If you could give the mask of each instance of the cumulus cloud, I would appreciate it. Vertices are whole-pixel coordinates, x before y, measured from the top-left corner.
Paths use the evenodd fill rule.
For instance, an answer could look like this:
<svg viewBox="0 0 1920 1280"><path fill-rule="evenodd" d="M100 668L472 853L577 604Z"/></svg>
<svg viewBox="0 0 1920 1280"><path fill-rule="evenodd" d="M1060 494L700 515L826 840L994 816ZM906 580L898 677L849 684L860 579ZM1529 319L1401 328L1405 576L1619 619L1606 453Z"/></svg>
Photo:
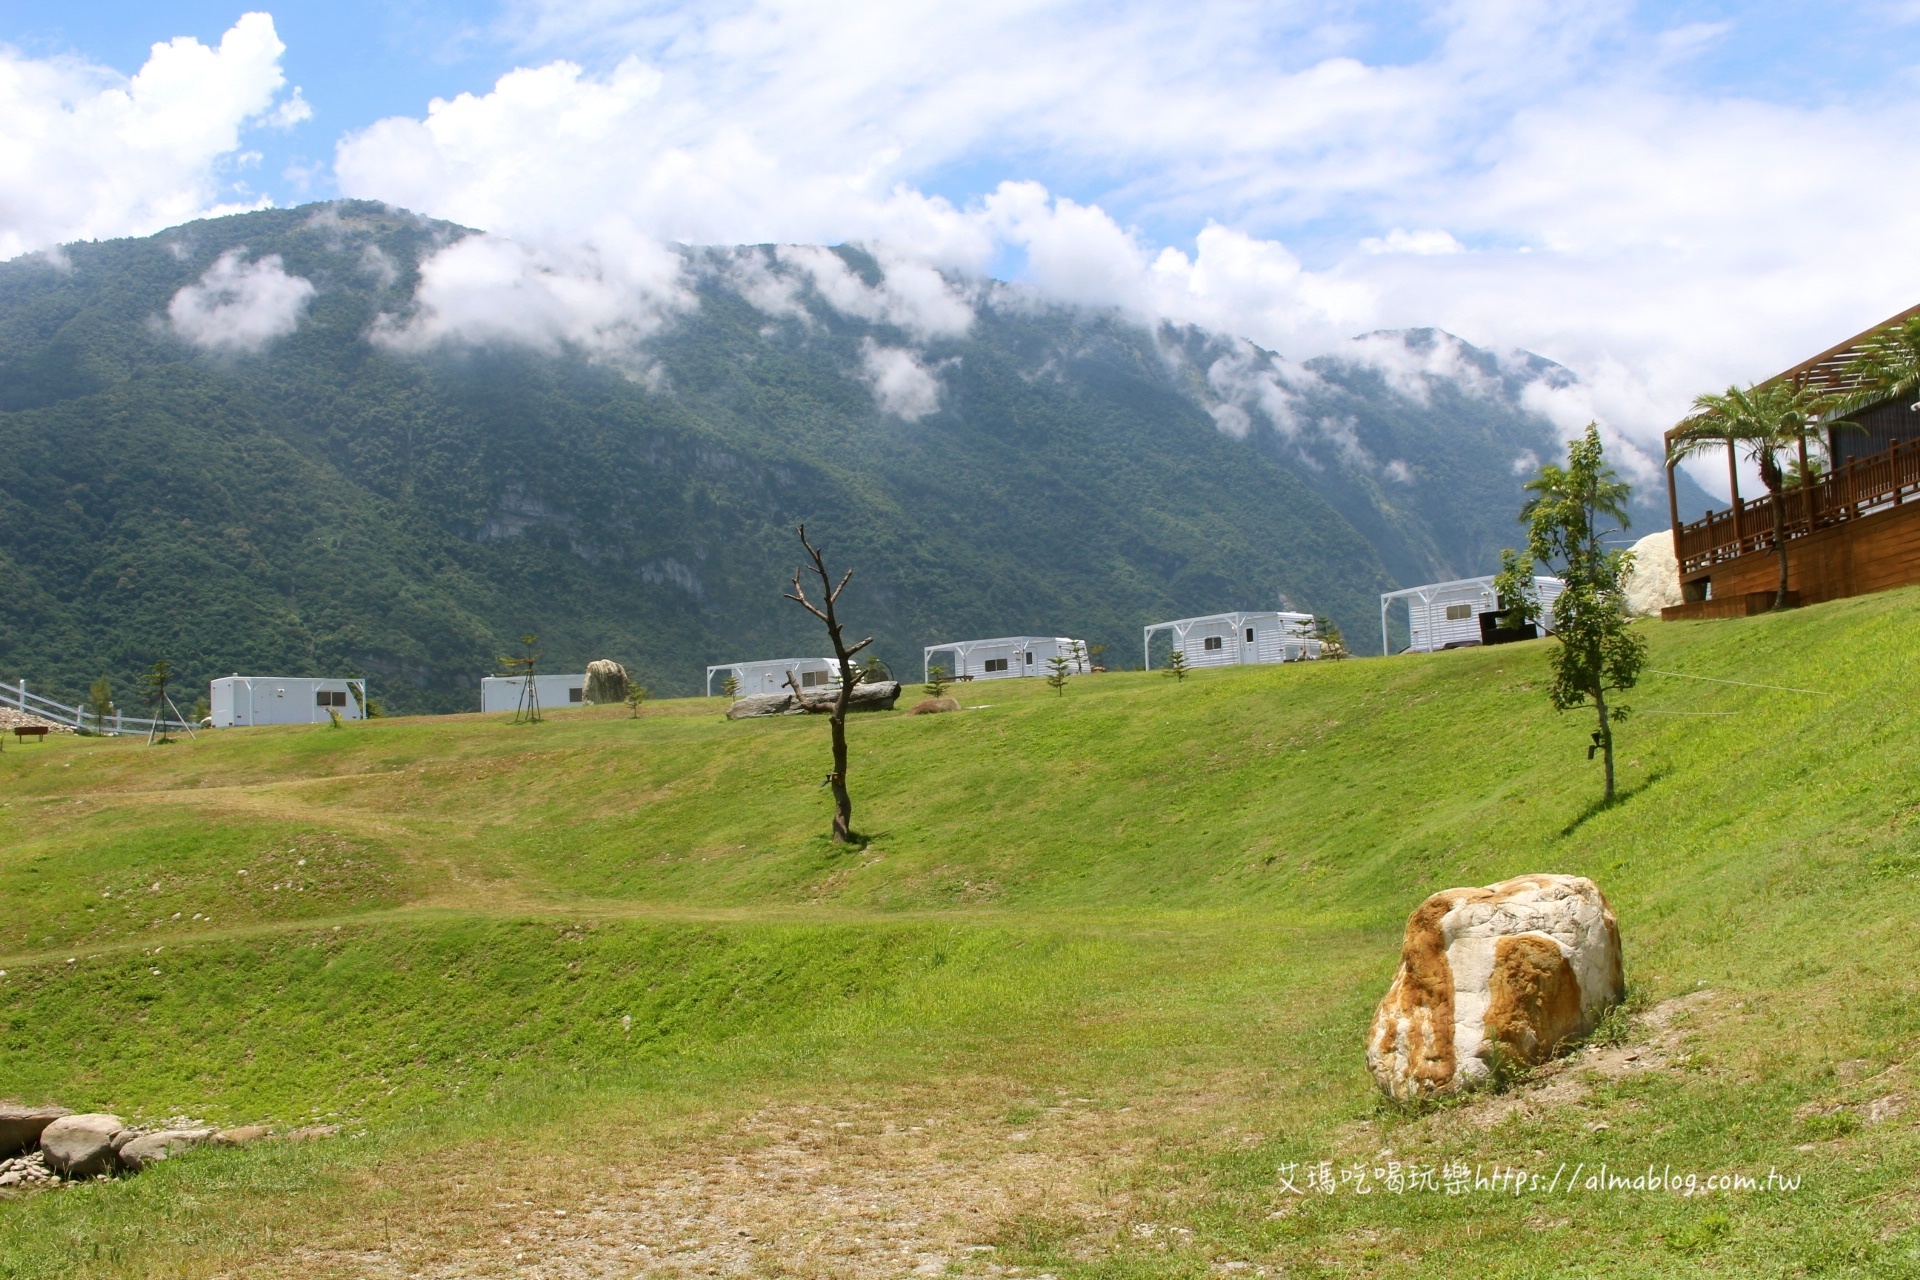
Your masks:
<svg viewBox="0 0 1920 1280"><path fill-rule="evenodd" d="M1429 10L1412 45L1383 34L1406 23L1373 10L1199 0L1176 9L1139 0L1018 0L970 7L915 0L879 7L785 0L693 6L642 0L515 0L505 21L524 65L490 85L342 138L335 167L341 189L457 219L557 254L579 253L609 216L655 239L701 244L855 242L948 273L1007 269L1052 298L1239 335L1298 359L1342 349L1355 332L1437 326L1485 347L1534 349L1578 371L1596 417L1647 451L1698 390L1764 376L1911 302L1902 271L1920 219L1920 179L1904 152L1920 121L1920 89L1894 78L1825 100L1773 92L1762 74L1729 91L1693 60L1767 15L1732 15L1732 25L1676 24L1616 0L1467 0ZM1876 174L1874 200L1834 200L1833 172ZM931 310L903 327L919 342L950 308L929 276ZM848 314L887 316L887 302L847 289ZM774 276L762 310L797 307Z"/></svg>
<svg viewBox="0 0 1920 1280"><path fill-rule="evenodd" d="M673 315L692 307L696 301L684 282L681 256L646 237L611 233L598 236L598 243L570 248L542 248L484 234L466 236L423 261L410 315L382 315L374 330L375 340L396 349L415 351L442 345L518 344L549 353L572 347L600 357L629 357Z"/></svg>
<svg viewBox="0 0 1920 1280"><path fill-rule="evenodd" d="M862 371L880 411L914 423L938 410L943 388L938 378L917 353L909 349L886 347L867 337L861 347Z"/></svg>
<svg viewBox="0 0 1920 1280"><path fill-rule="evenodd" d="M1358 336L1332 354L1344 362L1374 369L1399 394L1423 406L1430 405L1434 383L1443 382L1475 397L1492 398L1501 391L1501 382L1485 370L1459 338L1444 332L1422 330L1414 331L1376 332Z"/></svg>
<svg viewBox="0 0 1920 1280"><path fill-rule="evenodd" d="M167 308L168 325L175 334L199 349L226 354L252 354L295 332L316 289L308 279L286 273L280 255L269 255L247 263L243 247L224 252L195 282L176 291Z"/></svg>
<svg viewBox="0 0 1920 1280"><path fill-rule="evenodd" d="M71 57L35 59L0 45L0 119L5 121L0 157L0 259L68 240L148 233L203 214L254 206L259 198L242 198L223 178L239 157L244 129L253 124L288 126L312 114L298 93L277 101L285 80L279 61L284 51L269 14L247 13L211 48L188 36L153 45L146 63L132 77Z"/></svg>

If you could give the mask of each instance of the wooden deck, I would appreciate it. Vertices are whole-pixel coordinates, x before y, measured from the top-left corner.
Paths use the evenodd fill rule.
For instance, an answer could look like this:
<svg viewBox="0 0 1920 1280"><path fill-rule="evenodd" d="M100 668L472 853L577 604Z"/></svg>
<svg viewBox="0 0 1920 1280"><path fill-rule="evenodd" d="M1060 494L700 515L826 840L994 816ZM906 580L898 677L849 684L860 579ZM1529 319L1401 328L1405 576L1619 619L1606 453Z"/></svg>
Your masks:
<svg viewBox="0 0 1920 1280"><path fill-rule="evenodd" d="M1881 452L1853 461L1808 486L1784 495L1791 590L1808 603L1920 583L1920 439L1899 442ZM1689 605L1705 600L1709 582L1715 602L1773 590L1779 579L1774 547L1772 498L1765 496L1676 528L1675 543L1683 591ZM1688 611L1684 604L1675 610L1676 616L1727 616Z"/></svg>

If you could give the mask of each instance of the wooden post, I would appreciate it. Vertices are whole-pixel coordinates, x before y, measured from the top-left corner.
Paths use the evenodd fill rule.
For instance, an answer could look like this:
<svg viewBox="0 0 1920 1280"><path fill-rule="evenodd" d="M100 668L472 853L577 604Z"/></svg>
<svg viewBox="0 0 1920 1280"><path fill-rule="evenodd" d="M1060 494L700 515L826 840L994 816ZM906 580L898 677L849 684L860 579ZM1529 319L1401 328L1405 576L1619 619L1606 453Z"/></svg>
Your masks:
<svg viewBox="0 0 1920 1280"><path fill-rule="evenodd" d="M1735 538L1735 555L1744 554L1744 536L1741 518L1741 501L1738 488L1737 471L1737 460L1734 440L1729 436L1727 441L1732 514Z"/></svg>

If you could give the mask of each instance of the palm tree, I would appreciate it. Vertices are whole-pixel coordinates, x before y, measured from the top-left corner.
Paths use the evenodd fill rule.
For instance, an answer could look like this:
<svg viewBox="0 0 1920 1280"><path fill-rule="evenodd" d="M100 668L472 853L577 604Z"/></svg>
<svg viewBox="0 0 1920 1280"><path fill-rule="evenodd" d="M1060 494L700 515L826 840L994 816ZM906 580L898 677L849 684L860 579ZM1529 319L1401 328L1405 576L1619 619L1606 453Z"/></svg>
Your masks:
<svg viewBox="0 0 1920 1280"><path fill-rule="evenodd" d="M1876 333L1861 345L1860 353L1846 368L1845 373L1856 381L1857 389L1845 395L1838 407L1842 412L1852 412L1884 400L1920 396L1920 315ZM1920 402L1911 407L1920 411Z"/></svg>
<svg viewBox="0 0 1920 1280"><path fill-rule="evenodd" d="M1789 569L1783 493L1789 484L1780 460L1783 453L1795 453L1802 477L1810 470L1805 446L1809 436L1818 436L1824 419L1836 409L1835 402L1814 389L1773 382L1697 396L1691 414L1682 421L1672 438L1670 462L1719 446L1742 452L1756 465L1772 499L1775 548L1780 568L1775 608L1788 606Z"/></svg>

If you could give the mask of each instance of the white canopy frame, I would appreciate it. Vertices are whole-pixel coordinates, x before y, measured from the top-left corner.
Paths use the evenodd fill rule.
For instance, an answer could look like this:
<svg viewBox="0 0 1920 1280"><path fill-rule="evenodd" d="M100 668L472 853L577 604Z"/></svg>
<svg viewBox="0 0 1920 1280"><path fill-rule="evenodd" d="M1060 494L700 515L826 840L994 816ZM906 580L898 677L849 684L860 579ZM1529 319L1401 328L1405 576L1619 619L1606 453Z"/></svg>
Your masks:
<svg viewBox="0 0 1920 1280"><path fill-rule="evenodd" d="M836 658L807 657L723 663L706 667L706 696L713 696L712 683L714 675L721 671L735 672L743 695L754 693L779 692L785 688L786 677L791 674L796 684L803 684L803 673L825 671L827 686L839 684L839 664Z"/></svg>
<svg viewBox="0 0 1920 1280"><path fill-rule="evenodd" d="M1205 615L1153 624L1143 628L1143 669L1151 670L1151 639L1161 631L1171 632L1174 650L1186 653L1187 638L1197 629L1227 628L1235 632L1238 654L1232 662L1216 664L1195 663L1191 654L1188 661L1196 665L1238 665L1261 662L1261 658L1247 656L1243 643L1238 640L1250 626L1257 630L1263 629L1263 624L1277 622L1281 662L1318 658L1321 644L1313 637L1314 615L1285 611L1246 611ZM1297 646L1300 650L1299 658L1288 658L1287 652Z"/></svg>
<svg viewBox="0 0 1920 1280"><path fill-rule="evenodd" d="M987 678L987 673L972 674L968 670L968 661L971 655L982 649L1004 649L1009 657L1018 654L1024 659L1031 654L1033 661L1023 661L1019 670L1008 669L1007 676L1042 674L1043 653L1066 656L1071 664L1071 675L1087 674L1092 669L1085 642L1075 638L1051 636L1011 636L940 643L926 646L923 651L923 679L930 679L931 659L936 652L952 652L957 660L955 669L947 674L957 678Z"/></svg>
<svg viewBox="0 0 1920 1280"><path fill-rule="evenodd" d="M1423 609L1430 611L1433 604L1449 596L1455 597L1458 602L1483 605L1488 609L1498 607L1498 597L1494 589L1495 575L1484 576L1428 584L1381 594L1382 653L1391 657L1388 623L1390 606L1396 601L1418 602ZM1542 630L1551 633L1551 606L1565 588L1562 579L1536 574L1533 587L1542 607ZM1434 652L1431 646L1419 652ZM1486 610L1476 608L1475 615ZM1410 642L1409 651L1415 651Z"/></svg>

